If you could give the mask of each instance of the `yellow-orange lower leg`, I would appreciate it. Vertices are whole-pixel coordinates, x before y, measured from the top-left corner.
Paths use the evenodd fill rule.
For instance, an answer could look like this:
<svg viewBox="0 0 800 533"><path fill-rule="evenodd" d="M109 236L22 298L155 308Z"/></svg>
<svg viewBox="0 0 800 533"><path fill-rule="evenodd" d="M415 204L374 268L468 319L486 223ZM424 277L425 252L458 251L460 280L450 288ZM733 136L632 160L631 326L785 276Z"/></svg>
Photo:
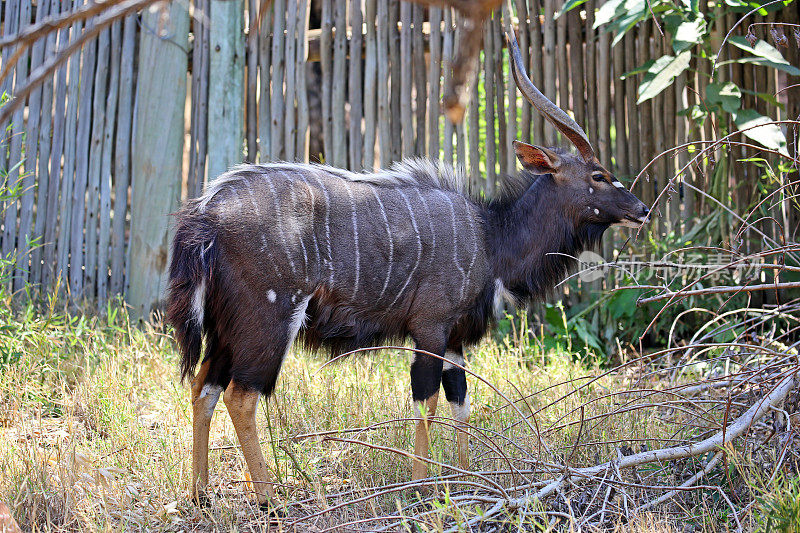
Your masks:
<svg viewBox="0 0 800 533"><path fill-rule="evenodd" d="M420 415L422 420L418 421L416 425L414 454L425 459L429 458L429 429L428 418L432 418L435 414L438 400L438 391L422 403L426 412L423 412L420 407ZM418 459L414 459L412 465L412 479L417 480L427 477L427 463Z"/></svg>
<svg viewBox="0 0 800 533"><path fill-rule="evenodd" d="M192 460L193 471L191 495L198 500L208 485L208 449L210 426L214 409L222 391L221 387L206 384L206 379L211 361L205 361L201 366L192 382L191 391L193 410L193 437Z"/></svg>
<svg viewBox="0 0 800 533"><path fill-rule="evenodd" d="M255 418L256 410L260 394L256 391L246 390L232 381L225 391L223 398L233 423L253 484L259 503L263 504L273 497L274 493L265 460L259 442Z"/></svg>

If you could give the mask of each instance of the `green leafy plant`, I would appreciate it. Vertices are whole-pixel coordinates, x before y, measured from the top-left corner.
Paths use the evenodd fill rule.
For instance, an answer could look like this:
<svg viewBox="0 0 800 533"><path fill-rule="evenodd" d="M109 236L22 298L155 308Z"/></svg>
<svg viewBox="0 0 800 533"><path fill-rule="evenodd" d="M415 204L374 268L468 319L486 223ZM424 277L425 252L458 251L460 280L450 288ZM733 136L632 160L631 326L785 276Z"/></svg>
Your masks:
<svg viewBox="0 0 800 533"><path fill-rule="evenodd" d="M775 47L751 34L747 37L734 35L727 40L727 44L740 49L749 54L740 58L717 61L719 42L724 32L720 34L719 25L730 11L743 14L756 8L760 14L781 9L794 0L777 1L762 6L763 2L732 0L716 4L711 12L704 12L698 0L609 0L602 5L596 14L594 27L614 33L612 46L617 44L630 29L649 18L655 20L670 42L671 52L650 60L632 71L624 74L623 78L643 73L643 78L638 88L638 104L648 101L672 85L675 79L684 72L695 68L702 73L712 72L704 93L700 95L702 103L685 110L686 114L700 126L711 114L720 119L715 121L723 135L728 119L748 138L767 148L787 154L786 139L779 127L753 109L742 107L742 95L748 92L777 106L774 95L755 92L746 87L740 87L729 81L720 81L713 70L731 63L747 63L783 71L792 76L800 76L800 69L790 64ZM561 14L582 4L584 0L567 0ZM699 68L705 61L707 68Z"/></svg>
<svg viewBox="0 0 800 533"><path fill-rule="evenodd" d="M795 477L784 479L776 484L773 491L763 496L759 499L763 512L762 516L763 530L767 533L773 532L794 533L800 530L800 478Z"/></svg>

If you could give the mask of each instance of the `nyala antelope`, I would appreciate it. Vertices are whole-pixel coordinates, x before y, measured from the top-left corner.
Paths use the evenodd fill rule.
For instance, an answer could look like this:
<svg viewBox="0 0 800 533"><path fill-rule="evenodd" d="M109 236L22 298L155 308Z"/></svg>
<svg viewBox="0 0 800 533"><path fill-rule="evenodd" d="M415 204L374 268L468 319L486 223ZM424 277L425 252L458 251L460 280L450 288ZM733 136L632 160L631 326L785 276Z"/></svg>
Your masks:
<svg viewBox="0 0 800 533"><path fill-rule="evenodd" d="M566 274L569 256L596 245L607 228L614 225L637 227L646 221L649 209L600 164L582 128L538 91L527 77L515 39L511 39L514 77L520 90L577 148L578 154L516 142L514 148L524 171L510 179L503 197L489 202L469 197L459 188L460 178L448 167L421 160L405 161L379 173L359 174L320 165L281 163L239 166L210 183L201 197L190 201L178 212L169 276L168 315L181 350L182 377L192 376L191 395L193 406L193 495L200 499L208 482L208 440L212 413L221 394L229 412L260 503L267 504L274 495L264 456L259 444L255 416L260 395L271 395L285 355L297 336L312 350L324 348L336 354L410 337L418 348L447 359L417 353L411 360L411 392L418 415L414 453L422 459L428 458L428 418L435 415L440 385L461 428L471 412L463 359L464 346L477 342L486 332L496 307L505 299L519 303L543 297ZM457 451L460 468L468 468L468 435L457 430ZM426 461L412 460L412 479L427 477ZM197 373L203 338L206 351Z"/></svg>

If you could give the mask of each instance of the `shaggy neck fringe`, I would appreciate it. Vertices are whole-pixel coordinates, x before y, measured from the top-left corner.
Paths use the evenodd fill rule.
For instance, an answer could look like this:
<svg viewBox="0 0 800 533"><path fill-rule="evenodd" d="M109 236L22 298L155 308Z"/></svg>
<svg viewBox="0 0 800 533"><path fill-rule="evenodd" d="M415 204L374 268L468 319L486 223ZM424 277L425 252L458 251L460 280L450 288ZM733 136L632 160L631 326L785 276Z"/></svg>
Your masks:
<svg viewBox="0 0 800 533"><path fill-rule="evenodd" d="M552 175L534 176L528 173L522 173L514 193L486 205L486 216L489 227L489 244L495 275L517 300L526 301L545 298L555 285L563 279L574 262L573 258L585 250L595 247L609 226L605 224L580 223L561 198ZM520 185L526 181L530 184L524 191Z"/></svg>

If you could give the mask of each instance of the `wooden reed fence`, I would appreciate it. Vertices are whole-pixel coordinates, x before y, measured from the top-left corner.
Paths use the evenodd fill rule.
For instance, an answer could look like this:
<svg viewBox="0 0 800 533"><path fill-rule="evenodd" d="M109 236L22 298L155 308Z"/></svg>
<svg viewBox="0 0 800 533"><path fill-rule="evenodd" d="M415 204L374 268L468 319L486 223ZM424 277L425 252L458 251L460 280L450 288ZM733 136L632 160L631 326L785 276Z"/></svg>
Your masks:
<svg viewBox="0 0 800 533"><path fill-rule="evenodd" d="M532 80L551 99L572 112L594 142L603 162L625 180L670 146L715 137L710 125L696 132L678 111L698 102L708 81L703 72L691 71L655 99L636 106L636 92L641 74L622 79L620 75L665 52L667 43L650 21L640 24L612 49L610 34L592 28L597 0L554 21L558 0L514 0L515 13L499 12L485 24L484 51L464 123L454 126L441 115L441 96L450 81L448 63L460 44L453 10L391 0L273 0L271 9L259 14L257 0L194 0L191 19L183 4L170 3L114 23L57 69L1 129L7 132L0 155L0 175L19 188L20 198L5 203L0 245L3 256L15 258L13 288L58 286L74 300L103 301L121 293L139 314L152 309L164 292L171 214L182 198L199 195L205 182L241 161L321 161L356 170L384 167L406 156L439 158L464 170L470 189L492 196L505 175L517 168L510 142L517 138L549 146L560 143L555 131L517 94L505 54L501 17L512 17ZM95 24L91 18L39 39L0 87L8 95L36 68ZM2 35L8 37L36 21L80 8L85 0L3 0ZM661 206L660 231L683 231L693 217L715 208L680 185L669 203ZM775 71L751 65L724 66L720 75L754 91L775 93L779 80ZM634 189L647 201L653 201L666 180L689 159L685 152L658 160ZM737 166L730 179L730 199L734 206L749 199L758 177L751 167ZM795 118L800 100L785 91L782 110L746 95L749 105L770 117ZM707 173L699 166L689 178L702 189ZM0 49L3 69L13 49ZM733 20L722 19L715 32L731 26ZM790 50L790 60L797 65L797 50ZM616 244L608 238L606 253Z"/></svg>

